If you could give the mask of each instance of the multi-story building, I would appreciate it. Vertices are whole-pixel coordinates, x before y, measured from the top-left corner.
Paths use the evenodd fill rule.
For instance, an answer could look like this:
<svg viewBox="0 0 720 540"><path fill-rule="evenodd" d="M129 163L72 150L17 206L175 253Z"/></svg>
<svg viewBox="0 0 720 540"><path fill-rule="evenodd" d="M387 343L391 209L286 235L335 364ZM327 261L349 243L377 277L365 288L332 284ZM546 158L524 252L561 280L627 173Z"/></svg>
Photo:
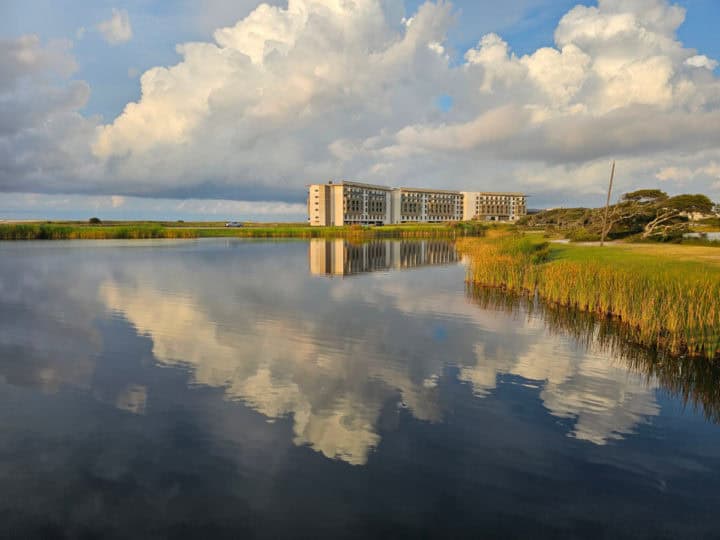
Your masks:
<svg viewBox="0 0 720 540"><path fill-rule="evenodd" d="M405 223L420 222L437 223L463 220L463 195L457 191L423 189L417 188L397 188L392 191L392 223Z"/></svg>
<svg viewBox="0 0 720 540"><path fill-rule="evenodd" d="M339 183L315 184L309 186L308 213L310 224L314 226L338 226L355 224L372 225L387 224L391 222L391 188L353 182L344 181Z"/></svg>
<svg viewBox="0 0 720 540"><path fill-rule="evenodd" d="M514 221L527 214L526 201L526 195L515 192L463 192L463 220L470 220L475 219L489 221Z"/></svg>
<svg viewBox="0 0 720 540"><path fill-rule="evenodd" d="M355 182L344 181L339 183L313 184L309 186L308 207L309 223L314 226L373 225L404 223L438 223L474 219L490 221L515 221L526 214L526 196L520 193L467 192L413 188L392 188Z"/></svg>

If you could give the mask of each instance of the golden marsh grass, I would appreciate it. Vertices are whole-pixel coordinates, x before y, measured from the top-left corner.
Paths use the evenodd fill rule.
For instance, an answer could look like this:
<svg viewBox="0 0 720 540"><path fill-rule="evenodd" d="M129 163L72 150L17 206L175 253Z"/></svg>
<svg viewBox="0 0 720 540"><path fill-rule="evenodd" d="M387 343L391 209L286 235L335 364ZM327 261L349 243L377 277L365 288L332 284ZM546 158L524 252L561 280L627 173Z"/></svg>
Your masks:
<svg viewBox="0 0 720 540"><path fill-rule="evenodd" d="M508 290L536 293L546 301L607 316L616 317L633 330L633 338L644 346L667 350L673 354L715 358L720 357L720 267L689 256L685 258L669 257L652 252L639 255L631 249L550 245L541 239L515 235L508 235L486 240L461 240L459 249L470 257L469 281L478 284L504 288Z"/></svg>

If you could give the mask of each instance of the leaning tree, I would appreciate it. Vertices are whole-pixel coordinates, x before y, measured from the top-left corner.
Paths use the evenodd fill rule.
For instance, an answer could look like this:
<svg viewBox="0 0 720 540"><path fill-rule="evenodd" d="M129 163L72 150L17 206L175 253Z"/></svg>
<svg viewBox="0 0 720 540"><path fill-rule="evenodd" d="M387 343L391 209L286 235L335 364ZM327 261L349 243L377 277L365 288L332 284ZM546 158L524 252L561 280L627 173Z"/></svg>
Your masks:
<svg viewBox="0 0 720 540"><path fill-rule="evenodd" d="M700 194L687 194L671 197L663 198L652 203L652 209L653 215L652 219L645 224L642 238L648 238L662 236L667 236L672 232L682 227L687 220L688 216L694 213L708 214L712 212L713 208L713 203L707 196Z"/></svg>
<svg viewBox="0 0 720 540"><path fill-rule="evenodd" d="M603 220L605 225L601 224L601 235L603 238L607 236L613 228L621 224L631 231L639 232L644 230L645 224L655 218L655 207L663 201L668 199L668 195L660 189L640 189L623 195L618 203L611 206L606 218Z"/></svg>

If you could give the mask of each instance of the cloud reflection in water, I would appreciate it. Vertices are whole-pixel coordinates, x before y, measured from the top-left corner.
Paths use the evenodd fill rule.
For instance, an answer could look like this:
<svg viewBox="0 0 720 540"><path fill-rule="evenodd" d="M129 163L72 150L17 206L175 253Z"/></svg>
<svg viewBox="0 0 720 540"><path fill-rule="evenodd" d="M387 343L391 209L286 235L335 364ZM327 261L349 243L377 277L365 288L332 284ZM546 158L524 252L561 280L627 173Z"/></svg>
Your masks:
<svg viewBox="0 0 720 540"><path fill-rule="evenodd" d="M597 351L586 351L534 321L480 309L468 301L445 283L433 288L427 274L375 274L359 280L309 281L306 274L277 266L270 257L256 262L254 272L217 276L225 271L210 263L171 261L171 284L143 264L133 266L131 275L105 280L100 287L100 297L109 310L123 315L141 334L152 339L154 356L160 364L190 368L194 383L222 388L227 399L240 401L271 419L292 417L295 443L356 465L363 464L380 441L377 426L381 410L389 400L399 399L417 419L436 422L444 418L436 382L447 375L448 364L458 365L460 380L470 383L476 396L487 396L497 387L499 375L508 374L541 384L540 398L551 415L575 420L569 435L600 445L632 433L637 425L660 412L654 396L655 386ZM366 264L342 253L332 253L333 258L350 260L354 269L365 267L387 270L393 265ZM439 323L446 327L440 340L428 330ZM358 249L343 242L332 242L329 249ZM378 246L363 253L378 254Z"/></svg>

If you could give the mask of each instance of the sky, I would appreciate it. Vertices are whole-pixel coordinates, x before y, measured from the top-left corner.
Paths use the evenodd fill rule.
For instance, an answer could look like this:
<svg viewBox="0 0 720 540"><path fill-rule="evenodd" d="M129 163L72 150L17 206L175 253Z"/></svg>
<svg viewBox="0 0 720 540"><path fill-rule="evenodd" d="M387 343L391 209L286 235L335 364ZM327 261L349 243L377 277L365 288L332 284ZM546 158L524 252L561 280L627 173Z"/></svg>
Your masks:
<svg viewBox="0 0 720 540"><path fill-rule="evenodd" d="M701 192L720 201L720 43L715 36L720 17L720 2L713 0L604 0L594 1L540 0L471 1L367 0L206 1L6 0L0 5L0 219L64 218L147 219L202 219L305 220L306 184L345 179L381 184L468 190L517 190L529 193L531 208L602 204L612 159L617 161L616 195L641 187L658 187L670 193Z"/></svg>

